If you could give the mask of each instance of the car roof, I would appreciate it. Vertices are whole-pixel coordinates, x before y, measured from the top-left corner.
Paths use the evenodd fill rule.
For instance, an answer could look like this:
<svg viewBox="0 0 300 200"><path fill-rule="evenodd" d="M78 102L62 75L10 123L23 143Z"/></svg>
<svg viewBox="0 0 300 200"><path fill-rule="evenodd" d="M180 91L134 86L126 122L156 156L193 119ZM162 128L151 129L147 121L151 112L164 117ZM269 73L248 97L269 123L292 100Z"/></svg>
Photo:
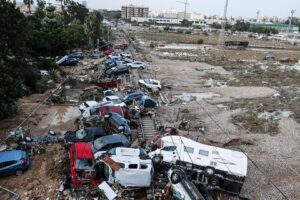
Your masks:
<svg viewBox="0 0 300 200"><path fill-rule="evenodd" d="M0 162L4 162L14 160L20 160L22 157L22 151L18 150L11 150L13 151L8 151L0 152Z"/></svg>
<svg viewBox="0 0 300 200"><path fill-rule="evenodd" d="M93 156L91 148L89 143L79 142L77 143L73 143L75 144L71 145L75 147L75 154L77 158L85 158L90 159L88 158L93 158Z"/></svg>
<svg viewBox="0 0 300 200"><path fill-rule="evenodd" d="M103 143L108 144L120 143L121 141L124 145L125 144L129 146L130 144L127 138L123 135L119 134L114 134L116 135L112 135L104 136L98 139L99 141L100 139Z"/></svg>
<svg viewBox="0 0 300 200"><path fill-rule="evenodd" d="M110 95L112 96L107 96L104 98L115 99L120 99L118 98L120 97L116 96Z"/></svg>
<svg viewBox="0 0 300 200"><path fill-rule="evenodd" d="M127 96L130 96L139 94L143 95L144 93L139 91L137 92L135 92L127 94Z"/></svg>

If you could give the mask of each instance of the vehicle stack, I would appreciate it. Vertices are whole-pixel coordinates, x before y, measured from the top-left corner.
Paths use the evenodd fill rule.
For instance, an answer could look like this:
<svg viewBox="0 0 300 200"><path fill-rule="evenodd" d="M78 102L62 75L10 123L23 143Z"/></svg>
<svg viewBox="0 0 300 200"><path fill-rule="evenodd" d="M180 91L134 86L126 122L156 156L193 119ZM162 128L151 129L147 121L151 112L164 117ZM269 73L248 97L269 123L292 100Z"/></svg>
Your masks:
<svg viewBox="0 0 300 200"><path fill-rule="evenodd" d="M90 82L98 88L100 99L85 99L78 106L82 117L76 122L78 130L68 130L56 141L61 141L65 146L68 157L68 168L62 191L67 189L66 185L70 182L72 188L91 186L97 186L99 194L98 199L106 198L110 200L119 197L127 198L131 197L140 198L136 196L142 191L147 199L205 199L212 193L219 191L228 193L232 195L239 195L247 174L247 158L244 153L199 143L183 135L174 127L166 127L162 124L157 124L157 115L160 103L157 93L164 89L160 81L152 78L147 79L135 80L144 70L148 70L145 62L134 59L128 44L119 44L114 47L102 52L92 52L91 58L105 58L100 66L101 70L101 76ZM26 148L22 150L0 151L0 175L4 176L13 174L20 175L30 166L30 155ZM83 56L81 52L74 52L66 56L57 58L56 65L76 65ZM145 132L150 126L154 131L146 136ZM25 140L27 136L20 136L20 140ZM147 123L143 123L147 119Z"/></svg>

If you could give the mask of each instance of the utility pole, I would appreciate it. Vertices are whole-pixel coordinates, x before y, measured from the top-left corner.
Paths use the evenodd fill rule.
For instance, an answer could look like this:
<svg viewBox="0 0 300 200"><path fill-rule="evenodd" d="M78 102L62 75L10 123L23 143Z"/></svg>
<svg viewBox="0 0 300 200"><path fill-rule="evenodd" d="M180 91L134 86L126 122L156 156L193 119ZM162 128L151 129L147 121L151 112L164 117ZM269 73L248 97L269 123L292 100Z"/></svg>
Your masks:
<svg viewBox="0 0 300 200"><path fill-rule="evenodd" d="M291 10L291 16L289 20L289 28L288 32L291 32L291 28L293 16L296 11L297 10Z"/></svg>
<svg viewBox="0 0 300 200"><path fill-rule="evenodd" d="M260 11L258 10L256 14L257 14L256 18L256 22L259 23L259 19Z"/></svg>
<svg viewBox="0 0 300 200"><path fill-rule="evenodd" d="M227 16L228 0L226 0L226 1L224 9L223 17L221 26L222 28L221 33L220 31L219 43L220 47L224 47L225 40L224 36L225 38L225 28L227 20L226 16Z"/></svg>
<svg viewBox="0 0 300 200"><path fill-rule="evenodd" d="M185 5L184 14L184 20L186 20L187 9L187 5L189 5L188 0L187 0L184 2L178 1L176 2L181 3Z"/></svg>

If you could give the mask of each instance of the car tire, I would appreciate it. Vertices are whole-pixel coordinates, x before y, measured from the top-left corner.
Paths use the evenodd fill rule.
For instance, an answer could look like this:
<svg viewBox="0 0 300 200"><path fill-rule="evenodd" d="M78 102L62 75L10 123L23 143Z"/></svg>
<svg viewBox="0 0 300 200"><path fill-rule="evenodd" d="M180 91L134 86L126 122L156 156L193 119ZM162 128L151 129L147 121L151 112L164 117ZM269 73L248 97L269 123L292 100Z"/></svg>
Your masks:
<svg viewBox="0 0 300 200"><path fill-rule="evenodd" d="M156 165L160 165L163 159L161 155L154 155L154 157L152 159L153 164Z"/></svg>
<svg viewBox="0 0 300 200"><path fill-rule="evenodd" d="M137 69L141 70L144 70L144 67L140 67Z"/></svg>
<svg viewBox="0 0 300 200"><path fill-rule="evenodd" d="M205 176L210 177L212 177L215 173L215 168L211 167L207 167L204 169L205 175ZM212 172L213 173L208 173L207 170L211 170Z"/></svg>
<svg viewBox="0 0 300 200"><path fill-rule="evenodd" d="M181 182L182 178L180 172L176 170L172 172L170 179L172 183L172 184L176 184L180 182Z"/></svg>
<svg viewBox="0 0 300 200"><path fill-rule="evenodd" d="M23 173L23 171L21 170L16 170L15 173L16 176L21 176Z"/></svg>

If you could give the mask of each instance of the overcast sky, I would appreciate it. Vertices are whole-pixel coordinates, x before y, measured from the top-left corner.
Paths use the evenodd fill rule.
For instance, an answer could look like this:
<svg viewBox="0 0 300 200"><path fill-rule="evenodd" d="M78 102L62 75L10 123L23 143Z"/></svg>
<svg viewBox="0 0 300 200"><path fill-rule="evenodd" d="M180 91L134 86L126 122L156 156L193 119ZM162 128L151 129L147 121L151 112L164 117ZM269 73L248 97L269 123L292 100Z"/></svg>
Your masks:
<svg viewBox="0 0 300 200"><path fill-rule="evenodd" d="M255 18L257 10L260 10L260 16L276 16L285 18L290 15L290 11L293 9L297 10L294 16L300 17L300 0L229 0L228 13L227 17L234 16L253 17ZM111 0L86 0L89 8L100 9L109 9L120 10L122 5L126 5L131 3L135 5L142 5L150 7L150 11L161 11L174 9L177 11L184 11L184 4L178 3L177 4L177 0ZM187 8L188 12L194 11L206 15L211 15L216 14L222 17L225 3L225 0L187 0L190 4ZM178 0L179 1L186 1L184 0ZM79 2L82 0L76 0Z"/></svg>

